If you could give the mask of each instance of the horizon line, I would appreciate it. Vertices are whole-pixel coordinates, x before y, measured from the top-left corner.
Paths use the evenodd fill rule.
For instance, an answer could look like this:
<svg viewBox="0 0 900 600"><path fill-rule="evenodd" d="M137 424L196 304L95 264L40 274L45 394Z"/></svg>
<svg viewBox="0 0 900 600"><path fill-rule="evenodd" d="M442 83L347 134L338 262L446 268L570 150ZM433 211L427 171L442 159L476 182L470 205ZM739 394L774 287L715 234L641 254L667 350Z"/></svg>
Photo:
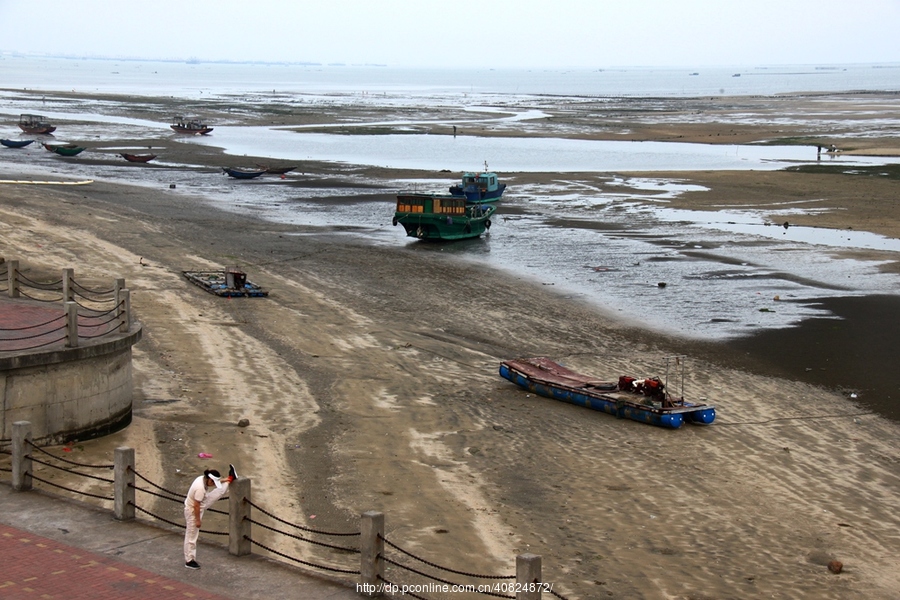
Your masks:
<svg viewBox="0 0 900 600"><path fill-rule="evenodd" d="M418 65L390 65L386 63L359 63L306 61L298 60L294 61L265 59L250 60L220 59L213 59L194 57L154 57L44 53L13 51L0 49L0 59L7 56L19 58L47 58L67 60L90 60L200 64L244 64L321 67L409 68L418 69L472 69L473 67L456 66ZM840 67L869 65L875 67L893 67L900 68L900 62L896 61L867 62L781 63L728 64L642 65L572 66L527 66L477 67L489 70L503 69L516 70L594 70L598 71L618 69L649 69L752 68L789 67L793 66Z"/></svg>

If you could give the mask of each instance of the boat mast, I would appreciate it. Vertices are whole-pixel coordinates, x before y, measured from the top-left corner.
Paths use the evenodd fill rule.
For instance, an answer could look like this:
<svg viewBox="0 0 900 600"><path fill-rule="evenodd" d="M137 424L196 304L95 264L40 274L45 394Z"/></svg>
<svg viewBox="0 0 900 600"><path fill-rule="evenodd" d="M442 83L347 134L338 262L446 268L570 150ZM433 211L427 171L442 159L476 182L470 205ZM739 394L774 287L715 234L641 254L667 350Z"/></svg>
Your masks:
<svg viewBox="0 0 900 600"><path fill-rule="evenodd" d="M672 366L673 376L677 383L680 379L680 397L682 401L684 398L684 367L686 355L673 355L665 357L666 367L665 381L664 382L666 391L669 389L668 380L670 365Z"/></svg>

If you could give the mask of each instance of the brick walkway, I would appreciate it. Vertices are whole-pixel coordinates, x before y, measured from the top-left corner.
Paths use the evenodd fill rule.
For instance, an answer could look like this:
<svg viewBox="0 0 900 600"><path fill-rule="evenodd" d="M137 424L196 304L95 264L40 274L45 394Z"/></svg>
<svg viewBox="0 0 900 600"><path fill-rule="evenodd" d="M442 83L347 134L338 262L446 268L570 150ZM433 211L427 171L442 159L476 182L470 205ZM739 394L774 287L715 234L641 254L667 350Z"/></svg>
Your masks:
<svg viewBox="0 0 900 600"><path fill-rule="evenodd" d="M65 312L60 304L41 303L33 301L0 299L0 352L13 352L36 348L47 350L57 346L63 346L66 338L66 323Z"/></svg>
<svg viewBox="0 0 900 600"><path fill-rule="evenodd" d="M30 350L41 351L57 350L66 347L67 331L66 312L61 302L43 302L24 298L12 299L0 297L0 352L26 352ZM79 308L78 327L79 345L89 345L96 339L110 333L114 333L118 326L115 313L109 308L103 311L93 311L93 309Z"/></svg>
<svg viewBox="0 0 900 600"><path fill-rule="evenodd" d="M155 522L115 520L110 511L38 490L17 493L7 484L8 473L0 473L0 600L184 600L361 600L354 582L304 570L257 554L239 557L230 554L227 548L201 536L198 560L204 568L190 571L183 566L183 530L159 527Z"/></svg>
<svg viewBox="0 0 900 600"><path fill-rule="evenodd" d="M76 548L0 523L0 554L3 566L0 576L0 598L7 600L114 600L170 600L183 599L210 600L231 600L226 597L205 591L200 588L160 576L102 555Z"/></svg>

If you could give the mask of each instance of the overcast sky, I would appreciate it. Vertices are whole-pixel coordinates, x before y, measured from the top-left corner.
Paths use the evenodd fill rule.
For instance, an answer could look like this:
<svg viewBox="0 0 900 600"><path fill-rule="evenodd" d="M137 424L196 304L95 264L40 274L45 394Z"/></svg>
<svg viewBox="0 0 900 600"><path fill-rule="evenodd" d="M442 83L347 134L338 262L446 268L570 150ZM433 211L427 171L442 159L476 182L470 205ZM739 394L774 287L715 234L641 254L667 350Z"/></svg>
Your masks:
<svg viewBox="0 0 900 600"><path fill-rule="evenodd" d="M541 0L152 0L145 2L94 0L0 0L0 52L40 53L91 56L364 64L370 63L401 67L596 68L615 66L710 66L900 62L900 0Z"/></svg>

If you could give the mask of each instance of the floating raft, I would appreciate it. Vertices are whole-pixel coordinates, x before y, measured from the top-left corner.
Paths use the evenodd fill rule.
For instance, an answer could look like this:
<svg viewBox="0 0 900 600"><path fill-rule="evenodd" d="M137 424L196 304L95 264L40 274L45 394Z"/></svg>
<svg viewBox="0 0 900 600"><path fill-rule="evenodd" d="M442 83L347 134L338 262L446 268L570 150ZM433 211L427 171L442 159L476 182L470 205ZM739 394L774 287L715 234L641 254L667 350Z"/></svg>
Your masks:
<svg viewBox="0 0 900 600"><path fill-rule="evenodd" d="M259 286L247 280L245 273L235 269L227 269L223 271L183 271L183 275L190 281L213 294L224 297L265 297L269 294Z"/></svg>

